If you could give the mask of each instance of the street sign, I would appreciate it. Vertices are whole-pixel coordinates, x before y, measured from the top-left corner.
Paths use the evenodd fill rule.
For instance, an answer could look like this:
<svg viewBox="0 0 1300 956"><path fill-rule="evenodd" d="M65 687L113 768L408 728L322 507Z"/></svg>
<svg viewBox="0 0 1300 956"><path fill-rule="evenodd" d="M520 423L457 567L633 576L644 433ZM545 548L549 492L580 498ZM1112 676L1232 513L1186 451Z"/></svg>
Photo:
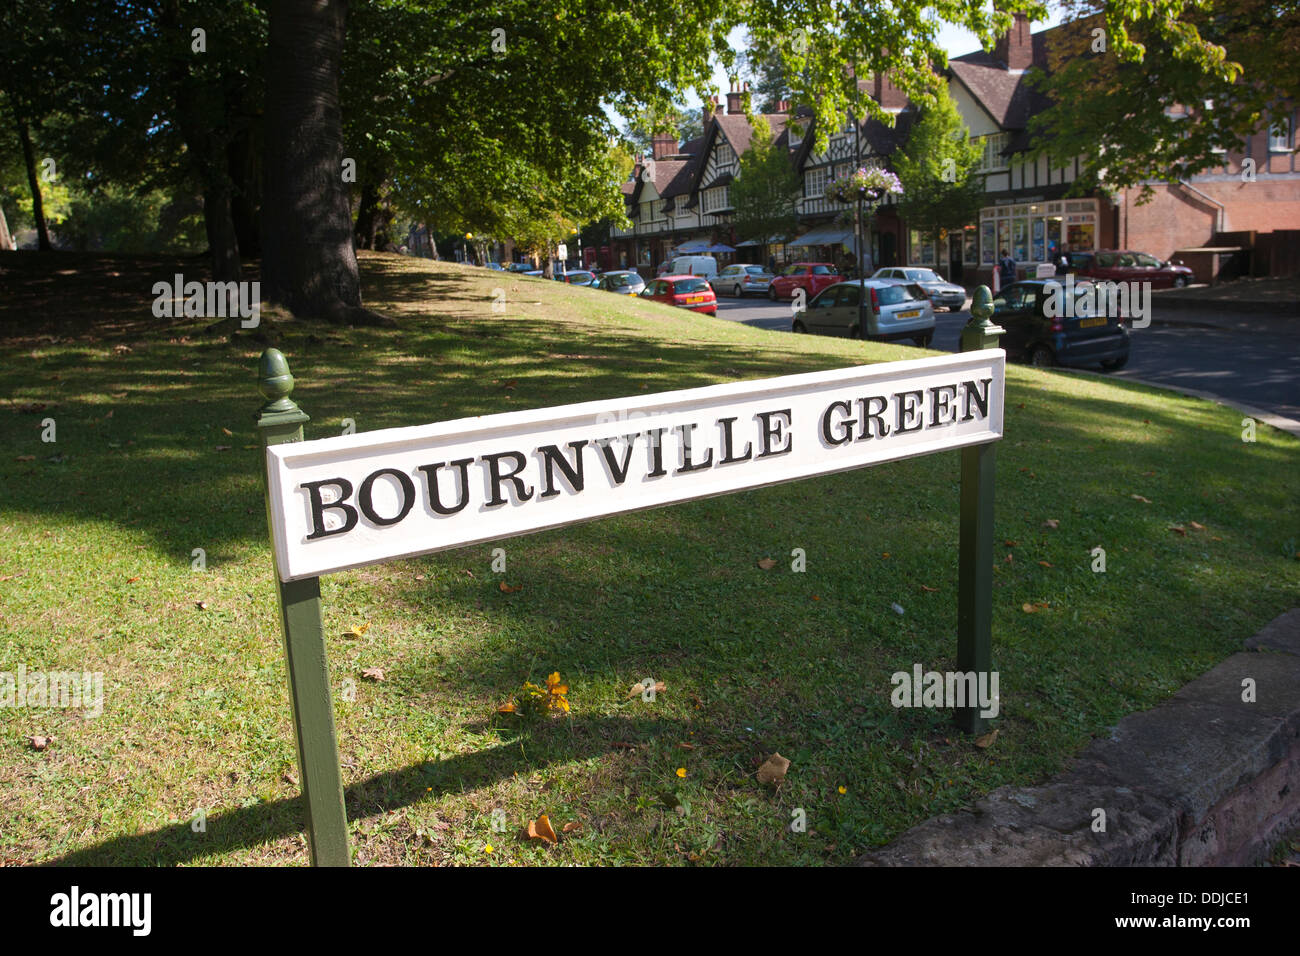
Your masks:
<svg viewBox="0 0 1300 956"><path fill-rule="evenodd" d="M871 365L368 432L267 448L273 536L280 579L288 581L559 527L583 521L993 441L1002 436L1005 352L993 349L956 355Z"/></svg>
<svg viewBox="0 0 1300 956"><path fill-rule="evenodd" d="M568 254L567 245L563 243L559 243L557 250L557 257L561 260L567 260Z"/></svg>

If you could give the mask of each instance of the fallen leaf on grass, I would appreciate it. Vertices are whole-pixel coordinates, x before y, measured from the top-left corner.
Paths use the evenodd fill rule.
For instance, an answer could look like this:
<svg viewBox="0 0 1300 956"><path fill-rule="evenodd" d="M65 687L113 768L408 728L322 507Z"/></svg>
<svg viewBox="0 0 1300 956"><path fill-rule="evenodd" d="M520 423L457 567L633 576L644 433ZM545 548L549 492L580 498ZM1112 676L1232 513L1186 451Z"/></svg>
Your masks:
<svg viewBox="0 0 1300 956"><path fill-rule="evenodd" d="M377 667L371 667L362 670L361 675L362 679L367 679L379 682L385 681L384 669Z"/></svg>
<svg viewBox="0 0 1300 956"><path fill-rule="evenodd" d="M939 591L939 588L930 587L920 583L919 587L924 591L930 593L934 593Z"/></svg>
<svg viewBox="0 0 1300 956"><path fill-rule="evenodd" d="M1059 519L1048 519L1043 522L1043 527L1053 529L1057 529L1059 526Z"/></svg>
<svg viewBox="0 0 1300 956"><path fill-rule="evenodd" d="M641 695L651 688L643 681L632 685L625 699L630 700ZM665 689L665 682L656 680L653 684L653 690L655 694L662 693Z"/></svg>
<svg viewBox="0 0 1300 956"><path fill-rule="evenodd" d="M1006 547L1014 547L1018 546L1018 542L1010 539L1003 540Z"/></svg>
<svg viewBox="0 0 1300 956"><path fill-rule="evenodd" d="M1180 536L1186 536L1187 532L1186 528L1176 525L1171 527L1168 529L1176 533Z"/></svg>
<svg viewBox="0 0 1300 956"><path fill-rule="evenodd" d="M974 742L976 747L983 749L989 748L996 740L1000 732L999 728L977 738Z"/></svg>
<svg viewBox="0 0 1300 956"><path fill-rule="evenodd" d="M1141 495L1135 494L1131 494L1130 497L1141 502L1151 504L1151 500Z"/></svg>
<svg viewBox="0 0 1300 956"><path fill-rule="evenodd" d="M543 841L554 845L559 841L547 815L543 813L535 820L529 822L523 834L525 839Z"/></svg>
<svg viewBox="0 0 1300 956"><path fill-rule="evenodd" d="M504 581L499 581L499 590L504 593L513 593L522 590L523 585L510 586Z"/></svg>
<svg viewBox="0 0 1300 956"><path fill-rule="evenodd" d="M128 579L126 583L131 584L136 582L141 579L138 575Z"/></svg>
<svg viewBox="0 0 1300 956"><path fill-rule="evenodd" d="M208 606L208 602L204 601L198 601L195 605L197 609L206 610Z"/></svg>
<svg viewBox="0 0 1300 956"><path fill-rule="evenodd" d="M759 782L764 784L781 783L784 779L792 762L778 753L774 753L758 768L757 778Z"/></svg>
<svg viewBox="0 0 1300 956"><path fill-rule="evenodd" d="M15 460L19 462L27 462L36 460L34 455L20 455L22 456L17 456Z"/></svg>
<svg viewBox="0 0 1300 956"><path fill-rule="evenodd" d="M229 436L233 436L233 432L228 428L222 427L221 430L225 435Z"/></svg>
<svg viewBox="0 0 1300 956"><path fill-rule="evenodd" d="M692 750L696 749L694 744L687 742L680 742L675 745L679 748L686 750Z"/></svg>
<svg viewBox="0 0 1300 956"><path fill-rule="evenodd" d="M27 737L33 749L40 751L47 749L54 740L52 736L31 735Z"/></svg>
<svg viewBox="0 0 1300 956"><path fill-rule="evenodd" d="M582 827L581 823L577 821L571 821L564 824L561 829L561 833L570 833L579 831Z"/></svg>
<svg viewBox="0 0 1300 956"><path fill-rule="evenodd" d="M1040 610L1050 608L1048 602L1035 602L1034 604L1026 603L1022 605L1022 611L1025 613L1036 613Z"/></svg>
<svg viewBox="0 0 1300 956"><path fill-rule="evenodd" d="M364 635L370 626L369 621L361 624L353 626L341 634L342 637L347 637L358 638Z"/></svg>
<svg viewBox="0 0 1300 956"><path fill-rule="evenodd" d="M514 713L516 710L514 702L501 705L497 709L497 713Z"/></svg>
<svg viewBox="0 0 1300 956"><path fill-rule="evenodd" d="M1200 524L1195 521L1189 521L1188 526L1192 529L1198 531L1202 531L1206 530L1205 526Z"/></svg>
<svg viewBox="0 0 1300 956"><path fill-rule="evenodd" d="M616 741L611 743L611 746L616 749L629 750L635 750L637 745L624 741ZM509 705L513 711L513 705Z"/></svg>
<svg viewBox="0 0 1300 956"><path fill-rule="evenodd" d="M1014 559L1012 553L1008 552L1004 559L1004 563L1010 564L1014 563Z"/></svg>
<svg viewBox="0 0 1300 956"><path fill-rule="evenodd" d="M215 448L216 451L222 451L231 450L232 446L226 445L216 445Z"/></svg>
<svg viewBox="0 0 1300 956"><path fill-rule="evenodd" d="M1054 567L1050 562L1041 559L1038 563L1042 566L1048 568Z"/></svg>
<svg viewBox="0 0 1300 956"><path fill-rule="evenodd" d="M767 558L757 560L757 565L760 569L769 570L773 568L776 564L775 559Z"/></svg>

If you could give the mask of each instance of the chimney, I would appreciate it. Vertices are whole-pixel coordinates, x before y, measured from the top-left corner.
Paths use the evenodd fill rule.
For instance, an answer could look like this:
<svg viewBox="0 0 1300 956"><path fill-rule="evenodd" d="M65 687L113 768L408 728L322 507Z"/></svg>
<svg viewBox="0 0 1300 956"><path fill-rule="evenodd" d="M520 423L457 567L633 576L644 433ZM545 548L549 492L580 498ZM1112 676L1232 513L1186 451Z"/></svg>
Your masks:
<svg viewBox="0 0 1300 956"><path fill-rule="evenodd" d="M671 133L665 134L656 134L652 139L653 158L656 160L663 159L664 157L676 154L678 149L678 143L676 135Z"/></svg>
<svg viewBox="0 0 1300 956"><path fill-rule="evenodd" d="M722 112L719 106L719 99L717 95L712 95L705 100L703 107L703 121L706 126L709 121L714 115Z"/></svg>
<svg viewBox="0 0 1300 956"><path fill-rule="evenodd" d="M777 113L782 114L788 114L790 111L790 100L780 100L777 105Z"/></svg>
<svg viewBox="0 0 1300 956"><path fill-rule="evenodd" d="M994 49L994 56L1006 65L1009 71L1022 72L1028 69L1032 64L1033 57L1030 22L1024 13L1015 13L1013 24L1009 32L998 39Z"/></svg>
<svg viewBox="0 0 1300 956"><path fill-rule="evenodd" d="M731 84L731 89L727 95L727 112L730 114L740 114L743 110L743 95L737 82L733 81Z"/></svg>
<svg viewBox="0 0 1300 956"><path fill-rule="evenodd" d="M875 73L871 81L871 95L885 110L901 110L907 106L907 96L893 84L887 74Z"/></svg>

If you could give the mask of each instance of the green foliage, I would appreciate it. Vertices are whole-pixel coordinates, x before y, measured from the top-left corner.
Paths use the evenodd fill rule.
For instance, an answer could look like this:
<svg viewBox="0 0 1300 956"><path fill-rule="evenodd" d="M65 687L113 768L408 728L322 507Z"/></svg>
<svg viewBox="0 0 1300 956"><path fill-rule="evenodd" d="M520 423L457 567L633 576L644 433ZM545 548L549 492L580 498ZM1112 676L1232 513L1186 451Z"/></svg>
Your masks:
<svg viewBox="0 0 1300 956"><path fill-rule="evenodd" d="M1300 95L1300 3L1274 3L1269 0L1211 0L1172 24L1159 15L1163 4L1133 21L1123 35L1129 45L1121 48L1114 19L1125 3L1101 13L1088 3L1071 7L1078 18L1054 32L1049 52L1050 77L1037 73L1033 82L1053 100L1053 105L1034 119L1035 155L1058 159L1080 157L1083 169L1074 187L1075 193L1100 185L1113 189L1143 184L1143 199L1153 195L1147 181L1174 181L1222 164L1223 158L1215 149L1238 150L1244 137L1266 128L1273 119L1290 112ZM1199 42L1189 41L1189 30L1201 38Z"/></svg>
<svg viewBox="0 0 1300 956"><path fill-rule="evenodd" d="M984 200L984 187L981 178L973 174L980 160L982 150L979 144L972 142L954 102L945 89L941 89L931 105L924 109L911 131L906 145L893 156L891 161L903 186L903 195L899 202L899 213L912 226L932 239L948 228L960 228L975 218Z"/></svg>
<svg viewBox="0 0 1300 956"><path fill-rule="evenodd" d="M765 257L768 240L774 236L792 236L797 230L797 201L801 191L801 181L788 156L774 144L770 126L760 115L753 119L754 132L750 147L739 159L740 172L730 191L734 211L734 222L737 233L744 239L752 239L763 243Z"/></svg>

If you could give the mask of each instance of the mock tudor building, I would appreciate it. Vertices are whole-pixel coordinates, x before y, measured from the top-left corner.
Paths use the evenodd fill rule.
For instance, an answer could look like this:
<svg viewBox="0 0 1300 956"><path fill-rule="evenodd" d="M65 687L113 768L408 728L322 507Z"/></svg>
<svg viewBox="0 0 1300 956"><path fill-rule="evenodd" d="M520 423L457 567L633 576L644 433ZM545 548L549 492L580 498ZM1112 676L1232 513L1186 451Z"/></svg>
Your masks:
<svg viewBox="0 0 1300 956"><path fill-rule="evenodd" d="M977 220L936 247L910 234L908 261L936 266L968 281L989 282L1001 249L1006 249L1025 274L1050 258L1063 242L1072 252L1117 248L1145 252L1162 259L1179 258L1196 271L1199 281L1212 281L1244 266L1243 250L1254 274L1280 274L1300 268L1300 169L1295 152L1296 113L1293 105L1274 120L1278 130L1249 136L1239 151L1223 153L1223 167L1181 181L1152 183L1156 194L1151 203L1136 205L1141 186L1109 193L1098 188L1079 196L1066 196L1081 172L1078 157L1057 165L1044 157L1028 160L1030 119L1049 105L1047 98L1031 87L1027 73L1033 67L1047 71L1049 47L1059 30L1087 28L1091 21L1076 21L1033 34L1027 17L1018 14L1012 28L989 53L979 51L950 59L947 75L949 90L972 137L985 147L979 173L984 176L986 200ZM1246 165L1253 166L1254 181L1242 179Z"/></svg>

